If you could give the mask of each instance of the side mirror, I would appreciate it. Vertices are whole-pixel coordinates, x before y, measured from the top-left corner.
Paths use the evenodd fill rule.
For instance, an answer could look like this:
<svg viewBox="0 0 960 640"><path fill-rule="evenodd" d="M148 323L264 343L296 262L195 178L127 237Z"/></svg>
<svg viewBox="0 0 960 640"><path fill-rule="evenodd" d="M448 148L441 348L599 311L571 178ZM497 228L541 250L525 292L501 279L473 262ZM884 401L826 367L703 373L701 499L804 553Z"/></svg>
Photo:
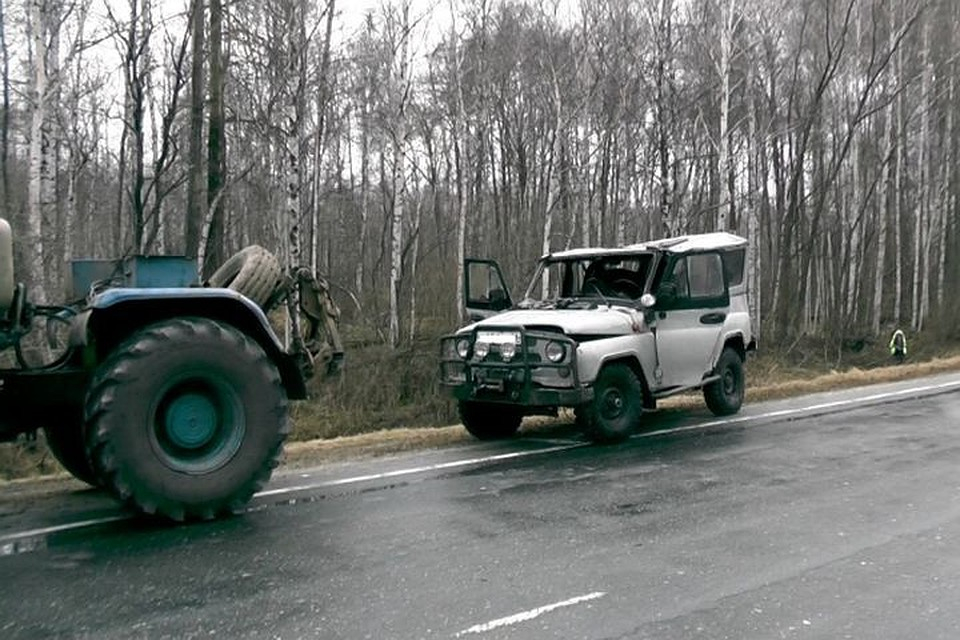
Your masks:
<svg viewBox="0 0 960 640"><path fill-rule="evenodd" d="M498 310L507 309L510 305L508 297L505 291L499 288L489 290L489 301L492 309Z"/></svg>
<svg viewBox="0 0 960 640"><path fill-rule="evenodd" d="M662 282L658 288L656 298L663 304L669 305L678 298L678 288L676 282L671 279L667 279Z"/></svg>

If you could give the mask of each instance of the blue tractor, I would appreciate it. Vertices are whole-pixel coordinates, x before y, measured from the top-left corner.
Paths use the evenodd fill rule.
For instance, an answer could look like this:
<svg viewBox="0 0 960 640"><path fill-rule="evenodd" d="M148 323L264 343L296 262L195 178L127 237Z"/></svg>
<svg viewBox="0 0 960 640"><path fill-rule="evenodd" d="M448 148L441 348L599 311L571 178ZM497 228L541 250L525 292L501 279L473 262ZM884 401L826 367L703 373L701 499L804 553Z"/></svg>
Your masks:
<svg viewBox="0 0 960 640"><path fill-rule="evenodd" d="M342 365L343 353L337 329L338 313L325 281L303 268L282 269L273 254L254 244L231 257L207 281L199 282L195 260L173 256L129 256L115 260L78 260L71 263L72 301L61 305L31 304L25 287L14 279L12 237L9 224L0 218L0 441L43 432L50 451L74 477L107 491L137 512L175 520L208 519L242 510L278 464L291 424L288 402L307 397L307 381L316 374L334 375ZM268 314L272 309L295 320L285 342L279 339Z"/></svg>

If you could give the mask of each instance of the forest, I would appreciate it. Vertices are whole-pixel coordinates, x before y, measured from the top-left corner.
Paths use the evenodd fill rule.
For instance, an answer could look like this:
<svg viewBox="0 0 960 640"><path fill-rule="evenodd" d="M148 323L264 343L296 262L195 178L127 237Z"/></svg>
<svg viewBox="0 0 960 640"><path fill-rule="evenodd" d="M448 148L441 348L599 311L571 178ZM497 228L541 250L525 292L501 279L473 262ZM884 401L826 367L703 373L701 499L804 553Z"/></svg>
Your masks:
<svg viewBox="0 0 960 640"><path fill-rule="evenodd" d="M331 281L350 348L373 344L395 353L421 342L432 344L462 321L460 263L468 256L497 258L518 295L541 254L572 247L621 245L686 233L721 230L741 234L750 241L749 286L762 344L786 348L809 336L832 343L880 339L896 327L956 340L960 256L957 97L960 3L948 0L395 0L367 6L344 0L0 0L3 93L0 117L0 214L14 226L18 276L39 300L62 300L69 258L161 253L194 256L207 275L243 245L261 244L290 264L308 265Z"/></svg>

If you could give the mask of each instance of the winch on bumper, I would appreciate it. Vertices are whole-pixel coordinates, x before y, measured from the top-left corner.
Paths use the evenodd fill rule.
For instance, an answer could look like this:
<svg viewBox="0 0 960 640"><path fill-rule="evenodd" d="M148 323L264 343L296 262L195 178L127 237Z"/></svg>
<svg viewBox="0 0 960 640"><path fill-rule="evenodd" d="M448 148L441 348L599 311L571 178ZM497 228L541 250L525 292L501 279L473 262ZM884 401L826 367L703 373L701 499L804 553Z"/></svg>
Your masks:
<svg viewBox="0 0 960 640"><path fill-rule="evenodd" d="M593 390L580 382L577 369L577 343L565 335L541 331L529 331L522 327L486 327L441 338L441 384L450 387L456 399L520 405L534 407L575 406L592 400Z"/></svg>

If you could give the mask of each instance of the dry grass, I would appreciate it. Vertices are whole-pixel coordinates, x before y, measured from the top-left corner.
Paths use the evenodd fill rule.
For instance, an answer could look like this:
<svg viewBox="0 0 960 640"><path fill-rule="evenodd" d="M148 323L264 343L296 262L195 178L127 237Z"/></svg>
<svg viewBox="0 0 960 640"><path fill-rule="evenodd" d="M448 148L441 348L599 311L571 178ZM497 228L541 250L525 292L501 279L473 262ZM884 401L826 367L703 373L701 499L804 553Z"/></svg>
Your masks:
<svg viewBox="0 0 960 640"><path fill-rule="evenodd" d="M748 386L746 397L748 401L761 401L866 385L898 381L960 370L960 355L937 357L925 362L913 362L900 365L880 367L869 369L852 368L845 371L832 371L806 379L785 380L766 384L756 384Z"/></svg>
<svg viewBox="0 0 960 640"><path fill-rule="evenodd" d="M474 439L459 425L442 427L426 428L402 428L378 431L365 434L338 437L330 439L319 439L291 442L285 448L285 466L300 467L312 465L318 462L329 462L366 457L374 457L398 453L405 451L445 447L469 443Z"/></svg>

